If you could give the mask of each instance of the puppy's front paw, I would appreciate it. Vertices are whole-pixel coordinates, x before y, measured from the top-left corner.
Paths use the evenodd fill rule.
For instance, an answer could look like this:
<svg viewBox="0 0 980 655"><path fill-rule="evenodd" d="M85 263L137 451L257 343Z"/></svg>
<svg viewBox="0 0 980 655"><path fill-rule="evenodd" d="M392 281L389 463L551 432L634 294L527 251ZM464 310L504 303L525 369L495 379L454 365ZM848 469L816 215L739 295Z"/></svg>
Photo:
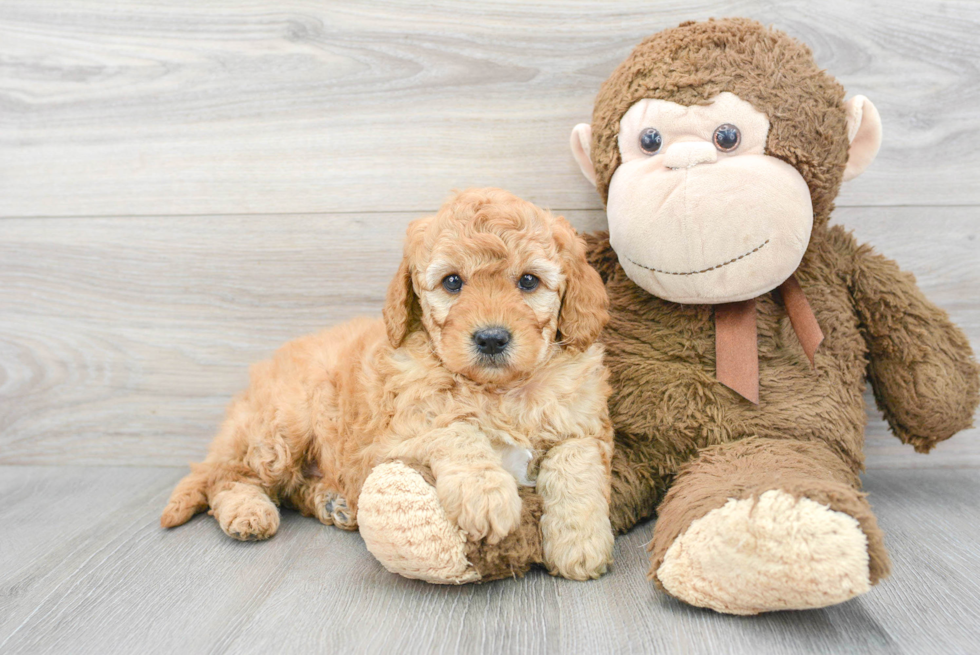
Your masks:
<svg viewBox="0 0 980 655"><path fill-rule="evenodd" d="M515 478L504 470L486 470L453 472L439 477L436 482L436 491L449 519L459 525L471 540L475 541L485 538L492 544L498 543L519 525L521 517L521 503Z"/></svg>
<svg viewBox="0 0 980 655"><path fill-rule="evenodd" d="M613 560L613 551L614 537L608 517L605 513L598 513L583 522L579 519L565 520L557 515L545 513L541 519L544 560L550 572L574 580L596 579L605 573Z"/></svg>

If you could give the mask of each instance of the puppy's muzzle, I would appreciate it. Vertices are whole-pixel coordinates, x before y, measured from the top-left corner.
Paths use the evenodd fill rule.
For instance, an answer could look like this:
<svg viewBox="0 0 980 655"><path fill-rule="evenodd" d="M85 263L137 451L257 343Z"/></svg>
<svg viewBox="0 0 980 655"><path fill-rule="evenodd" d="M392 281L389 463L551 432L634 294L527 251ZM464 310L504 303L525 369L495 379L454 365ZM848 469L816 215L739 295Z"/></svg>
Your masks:
<svg viewBox="0 0 980 655"><path fill-rule="evenodd" d="M478 352L483 355L492 357L502 355L507 348L511 340L511 334L507 329L500 327L490 327L474 332L472 338L474 344Z"/></svg>

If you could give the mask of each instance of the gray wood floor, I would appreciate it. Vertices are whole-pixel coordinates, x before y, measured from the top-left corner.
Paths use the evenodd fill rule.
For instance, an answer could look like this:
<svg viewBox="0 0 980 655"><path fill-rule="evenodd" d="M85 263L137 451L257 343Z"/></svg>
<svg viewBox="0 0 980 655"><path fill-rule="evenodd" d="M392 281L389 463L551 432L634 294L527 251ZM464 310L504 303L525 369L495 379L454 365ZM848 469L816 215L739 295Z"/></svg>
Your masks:
<svg viewBox="0 0 980 655"><path fill-rule="evenodd" d="M181 472L168 468L0 466L0 524L0 653L258 653L281 652L328 653L743 653L975 653L980 643L980 562L975 544L980 540L980 477L975 470L885 470L868 473L864 480L887 536L894 562L893 576L862 597L830 609L736 618L690 607L657 593L644 578L651 525L641 525L617 541L614 570L596 582L576 583L535 571L522 579L459 587L434 586L389 575L367 552L360 537L287 512L278 535L266 543L240 543L227 538L206 514L175 530L163 531L157 524L159 512Z"/></svg>
<svg viewBox="0 0 980 655"><path fill-rule="evenodd" d="M498 185L565 214L582 230L605 225L600 202L568 154L568 131L588 118L600 82L642 37L684 20L743 14L777 26L810 43L817 59L853 93L872 97L884 119L885 145L869 172L844 187L834 219L916 274L923 289L980 342L980 2L936 0L849 1L690 0L434 2L279 0L3 0L0 14L0 653L75 652L690 652L694 653L979 652L980 429L968 430L924 458L897 442L869 406L867 483L895 560L893 578L860 599L829 610L737 619L700 611L659 596L644 579L647 525L618 540L615 571L595 583L571 583L536 572L525 579L458 589L432 587L390 576L371 559L359 538L287 513L279 536L265 544L232 543L205 517L168 533L155 524L165 498L187 461L201 458L229 398L247 381L247 367L288 339L359 314L377 314L409 220L434 210L452 187Z"/></svg>

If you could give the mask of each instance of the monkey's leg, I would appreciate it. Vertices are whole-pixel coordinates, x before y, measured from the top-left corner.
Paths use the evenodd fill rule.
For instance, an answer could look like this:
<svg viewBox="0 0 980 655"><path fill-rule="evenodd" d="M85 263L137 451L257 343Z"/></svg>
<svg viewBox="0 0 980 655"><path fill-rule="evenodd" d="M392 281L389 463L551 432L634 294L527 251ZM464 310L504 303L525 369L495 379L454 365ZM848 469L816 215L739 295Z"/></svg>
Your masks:
<svg viewBox="0 0 980 655"><path fill-rule="evenodd" d="M390 571L410 578L445 584L461 584L523 575L531 565L542 561L542 545L540 527L541 499L528 488L520 488L522 503L521 524L498 543L491 545L485 540L470 542L458 525L448 519L435 491L433 476L428 468L411 461L393 460L375 467L363 485L358 502L358 520L360 532L370 552Z"/></svg>
<svg viewBox="0 0 980 655"><path fill-rule="evenodd" d="M882 535L856 476L828 446L820 442L750 438L704 449L697 458L683 468L658 509L658 518L650 548L652 552L650 576L660 588L690 604L733 614L753 614L766 611L823 607L839 603L865 592L888 573L889 562Z"/></svg>

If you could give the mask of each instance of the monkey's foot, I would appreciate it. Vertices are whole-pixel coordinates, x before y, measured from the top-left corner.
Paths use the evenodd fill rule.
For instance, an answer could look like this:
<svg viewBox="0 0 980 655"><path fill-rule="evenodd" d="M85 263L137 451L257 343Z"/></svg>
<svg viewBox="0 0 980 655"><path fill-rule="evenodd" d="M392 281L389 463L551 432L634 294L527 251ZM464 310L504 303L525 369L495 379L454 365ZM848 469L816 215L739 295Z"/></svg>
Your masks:
<svg viewBox="0 0 980 655"><path fill-rule="evenodd" d="M726 613L747 615L767 611L819 608L840 603L868 591L870 584L868 541L857 520L850 516L804 497L796 498L781 490L770 490L755 499L730 500L723 506L694 521L670 546L656 575L668 593L690 604Z"/></svg>
<svg viewBox="0 0 980 655"><path fill-rule="evenodd" d="M461 584L479 581L480 575L466 558L466 534L448 519L434 488L419 472L400 461L390 461L375 467L363 485L358 503L358 521L361 534L369 550L387 570L405 577L440 584Z"/></svg>

